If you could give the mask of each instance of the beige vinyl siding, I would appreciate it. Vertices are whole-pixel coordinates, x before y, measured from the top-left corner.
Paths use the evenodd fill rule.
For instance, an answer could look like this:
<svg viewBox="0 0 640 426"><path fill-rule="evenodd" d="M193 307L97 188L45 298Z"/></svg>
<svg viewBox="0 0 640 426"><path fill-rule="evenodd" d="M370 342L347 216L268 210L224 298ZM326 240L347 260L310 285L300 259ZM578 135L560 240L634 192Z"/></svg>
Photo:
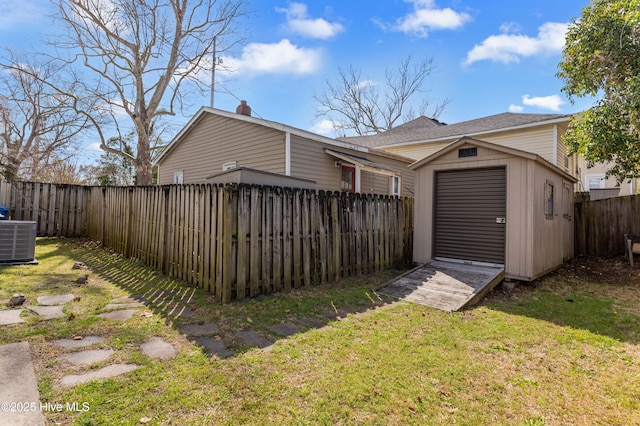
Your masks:
<svg viewBox="0 0 640 426"><path fill-rule="evenodd" d="M554 125L549 125L528 129L523 129L505 132L490 133L481 135L474 136L474 138L515 149L536 154L564 170L564 158L557 154L554 148L562 143L559 139L556 145L554 137ZM438 151L454 141L453 139L446 141L430 142L421 144L398 146L392 146L384 148L385 151L400 155L417 160L422 159ZM558 159L558 163L553 162L556 156ZM558 129L558 136L563 133Z"/></svg>
<svg viewBox="0 0 640 426"><path fill-rule="evenodd" d="M446 142L435 142L416 145L396 146L391 146L382 149L388 152L399 155L416 160L420 160L436 152L454 141L448 141Z"/></svg>
<svg viewBox="0 0 640 426"><path fill-rule="evenodd" d="M173 183L174 172L183 171L184 183L205 183L207 176L222 172L222 165L226 162L236 161L238 167L243 166L281 174L285 174L285 136L284 132L255 124L211 114L205 114L189 133L160 162L158 180L159 184L169 184Z"/></svg>
<svg viewBox="0 0 640 426"><path fill-rule="evenodd" d="M556 145L554 137L554 125L534 128L479 136L476 138L478 139L515 149L536 154L553 164L564 169L564 163L560 164L556 164L556 154L555 149Z"/></svg>
<svg viewBox="0 0 640 426"><path fill-rule="evenodd" d="M402 196L413 196L415 177L415 173L406 166L410 163L379 155L327 144L303 138L295 135L291 135L291 175L300 178L315 180L317 190L340 191L341 168L335 166L336 159L324 151L328 148L332 150L366 158L379 164L385 168L392 170L401 177ZM365 193L390 194L390 177L361 170L360 177L360 192Z"/></svg>
<svg viewBox="0 0 640 426"><path fill-rule="evenodd" d="M456 149L416 170L415 222L414 227L414 262L423 263L433 259L433 221L434 177L436 171L443 170L506 166L507 194L506 232L505 251L505 277L522 280L532 280L559 266L568 258L573 257L573 222L563 215L563 202L568 202L572 207L572 200L563 200L563 184L572 185L557 173L535 161L482 147L478 147L478 156L460 159ZM545 199L545 185L547 181L553 182L555 190L555 209L553 218L547 218L544 213Z"/></svg>

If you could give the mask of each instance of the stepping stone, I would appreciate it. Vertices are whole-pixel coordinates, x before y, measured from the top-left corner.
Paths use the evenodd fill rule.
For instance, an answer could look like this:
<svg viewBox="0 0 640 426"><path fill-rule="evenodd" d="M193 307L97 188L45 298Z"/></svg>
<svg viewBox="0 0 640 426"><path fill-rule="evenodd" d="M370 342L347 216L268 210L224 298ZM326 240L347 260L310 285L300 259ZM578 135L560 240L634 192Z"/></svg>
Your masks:
<svg viewBox="0 0 640 426"><path fill-rule="evenodd" d="M63 294L61 295L47 296L43 296L37 297L37 302L41 305L50 306L59 305L63 305L69 302L74 300L75 296L72 294Z"/></svg>
<svg viewBox="0 0 640 426"><path fill-rule="evenodd" d="M13 309L11 310L4 310L0 311L0 326L4 325L8 325L22 323L26 322L20 317L20 315L24 309Z"/></svg>
<svg viewBox="0 0 640 426"><path fill-rule="evenodd" d="M158 359L167 359L174 358L177 353L175 348L170 344L166 342L161 339L156 337L142 344L141 344L140 348L145 355L151 358Z"/></svg>
<svg viewBox="0 0 640 426"><path fill-rule="evenodd" d="M73 364L78 365L89 365L94 363L103 361L109 358L114 352L114 351L110 349L104 350L87 350L65 354L59 357Z"/></svg>
<svg viewBox="0 0 640 426"><path fill-rule="evenodd" d="M127 309L123 310L117 310L97 315L100 317L111 320L121 321L125 321L129 319L135 315L139 311L136 309Z"/></svg>
<svg viewBox="0 0 640 426"><path fill-rule="evenodd" d="M141 307L142 307L146 306L142 303L140 302L133 302L131 303L113 303L107 304L104 308L104 309L109 311L134 308Z"/></svg>
<svg viewBox="0 0 640 426"><path fill-rule="evenodd" d="M0 346L0 403L15 403L36 404L37 410L27 410L13 411L1 409L0 414L0 423L4 425L25 426L45 426L44 414L39 410L40 400L37 383L28 342L10 343Z"/></svg>
<svg viewBox="0 0 640 426"><path fill-rule="evenodd" d="M308 318L303 318L298 321L301 322L301 323L313 328L320 328L326 325L325 324L325 323L317 319L313 318L310 318L306 317Z"/></svg>
<svg viewBox="0 0 640 426"><path fill-rule="evenodd" d="M112 299L111 302L113 304L120 304L137 303L146 304L146 300L144 297L136 295L131 295L133 296L128 296L116 298Z"/></svg>
<svg viewBox="0 0 640 426"><path fill-rule="evenodd" d="M231 356L235 353L228 349L225 345L222 339L216 339L213 337L197 337L192 340L204 349L211 355L219 356L217 357L222 358L226 358Z"/></svg>
<svg viewBox="0 0 640 426"><path fill-rule="evenodd" d="M201 324L187 324L180 327L179 328L180 333L185 334L189 336L204 336L213 335L219 333L219 327L214 323L205 323Z"/></svg>
<svg viewBox="0 0 640 426"><path fill-rule="evenodd" d="M274 325L267 328L278 334L284 336L290 336L298 333L302 331L300 327L290 323L281 323L283 324Z"/></svg>
<svg viewBox="0 0 640 426"><path fill-rule="evenodd" d="M89 346L98 343L104 342L105 338L97 336L85 336L82 340L66 339L59 339L54 341L55 344L59 346L64 348L71 349L79 348Z"/></svg>
<svg viewBox="0 0 640 426"><path fill-rule="evenodd" d="M41 319L47 320L45 319L61 318L66 316L63 311L63 306L59 305L53 306L30 306L27 308L37 313Z"/></svg>
<svg viewBox="0 0 640 426"><path fill-rule="evenodd" d="M92 381L92 380L116 377L123 374L140 368L141 366L133 364L113 364L88 373L77 375L68 375L63 377L60 382L62 386L74 386Z"/></svg>
<svg viewBox="0 0 640 426"><path fill-rule="evenodd" d="M257 347L263 349L271 346L273 342L269 341L269 340L259 335L255 331L249 330L247 331L242 331L235 334L238 339L241 340L244 345L253 347Z"/></svg>

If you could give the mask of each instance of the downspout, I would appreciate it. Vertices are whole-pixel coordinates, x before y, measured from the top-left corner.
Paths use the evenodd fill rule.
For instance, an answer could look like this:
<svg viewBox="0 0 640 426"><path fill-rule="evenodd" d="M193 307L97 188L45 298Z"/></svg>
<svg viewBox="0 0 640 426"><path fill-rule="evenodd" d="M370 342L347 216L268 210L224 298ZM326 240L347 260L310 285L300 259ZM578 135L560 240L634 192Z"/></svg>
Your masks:
<svg viewBox="0 0 640 426"><path fill-rule="evenodd" d="M555 166L560 168L560 166L558 163L558 128L556 123L553 128L553 147L554 151L553 152L553 163Z"/></svg>
<svg viewBox="0 0 640 426"><path fill-rule="evenodd" d="M285 175L290 176L291 176L291 135L288 131L285 134Z"/></svg>

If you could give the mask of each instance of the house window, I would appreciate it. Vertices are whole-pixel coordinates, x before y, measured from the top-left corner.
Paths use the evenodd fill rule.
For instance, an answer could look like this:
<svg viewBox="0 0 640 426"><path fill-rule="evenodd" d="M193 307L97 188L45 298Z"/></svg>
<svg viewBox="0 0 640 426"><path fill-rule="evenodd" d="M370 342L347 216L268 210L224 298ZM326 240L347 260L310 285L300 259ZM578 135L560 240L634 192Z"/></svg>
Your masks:
<svg viewBox="0 0 640 426"><path fill-rule="evenodd" d="M391 195L400 196L401 190L401 177L399 176L392 176L391 179Z"/></svg>
<svg viewBox="0 0 640 426"><path fill-rule="evenodd" d="M183 184L183 171L178 171L180 172L174 172L173 183L176 184Z"/></svg>
<svg viewBox="0 0 640 426"><path fill-rule="evenodd" d="M545 185L545 215L547 219L553 218L554 210L554 187L553 182L547 181Z"/></svg>
<svg viewBox="0 0 640 426"><path fill-rule="evenodd" d="M341 167L341 190L347 192L355 193L355 187L356 189L355 180L355 167L343 165Z"/></svg>
<svg viewBox="0 0 640 426"><path fill-rule="evenodd" d="M587 188L588 190L605 188L605 180L604 175L600 174L596 175L587 175Z"/></svg>

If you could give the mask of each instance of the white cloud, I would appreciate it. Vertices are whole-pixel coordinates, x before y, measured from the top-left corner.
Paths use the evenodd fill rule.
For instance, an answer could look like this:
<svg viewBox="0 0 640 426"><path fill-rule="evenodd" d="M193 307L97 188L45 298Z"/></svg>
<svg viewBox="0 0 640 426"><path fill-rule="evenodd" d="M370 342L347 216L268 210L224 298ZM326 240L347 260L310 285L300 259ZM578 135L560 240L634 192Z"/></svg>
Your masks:
<svg viewBox="0 0 640 426"><path fill-rule="evenodd" d="M251 43L244 47L242 54L240 58L228 57L223 58L224 68L220 68L220 72L227 74L234 72L240 72L243 74L309 74L318 70L321 63L321 54L317 49L302 48L292 44L288 39L284 39L277 43Z"/></svg>
<svg viewBox="0 0 640 426"><path fill-rule="evenodd" d="M0 0L0 28L4 29L15 26L21 26L25 24L35 23L44 17L46 12L44 6L41 2L32 0L24 0L17 2L14 0Z"/></svg>
<svg viewBox="0 0 640 426"><path fill-rule="evenodd" d="M513 104L509 106L508 111L514 113L519 113L523 112L524 108L523 106L517 105L513 105Z"/></svg>
<svg viewBox="0 0 640 426"><path fill-rule="evenodd" d="M521 98L524 105L538 107L536 108L546 109L554 111L560 111L561 107L565 102L561 99L559 95L554 95L542 97L530 97L529 95L525 95Z"/></svg>
<svg viewBox="0 0 640 426"><path fill-rule="evenodd" d="M323 39L328 39L333 37L345 29L341 24L328 22L327 20L320 18L313 19L309 17L306 5L301 3L291 3L288 8L276 8L276 12L285 13L287 18L287 27L293 32L300 35L312 38Z"/></svg>
<svg viewBox="0 0 640 426"><path fill-rule="evenodd" d="M324 119L313 125L311 131L315 133L327 136L331 136L335 135L336 131L343 127L341 123L332 120Z"/></svg>
<svg viewBox="0 0 640 426"><path fill-rule="evenodd" d="M468 65L481 60L491 60L497 62L509 63L513 62L518 63L522 57L524 57L561 52L565 42L565 35L567 30L568 24L564 23L554 23L550 22L540 26L536 37L532 37L519 34L507 34L493 35L484 40L481 44L477 45L467 53L467 57L464 63ZM500 27L504 31L514 30L514 23L509 23Z"/></svg>
<svg viewBox="0 0 640 426"><path fill-rule="evenodd" d="M397 24L394 26L394 30L406 33L413 33L423 37L427 37L429 32L433 30L455 29L460 27L472 20L471 16L465 13L457 12L450 8L437 8L434 0L405 0L405 2L412 3L414 10L407 15L397 20Z"/></svg>
<svg viewBox="0 0 640 426"><path fill-rule="evenodd" d="M86 146L86 150L94 152L105 152L100 148L101 144L98 142L94 142Z"/></svg>

